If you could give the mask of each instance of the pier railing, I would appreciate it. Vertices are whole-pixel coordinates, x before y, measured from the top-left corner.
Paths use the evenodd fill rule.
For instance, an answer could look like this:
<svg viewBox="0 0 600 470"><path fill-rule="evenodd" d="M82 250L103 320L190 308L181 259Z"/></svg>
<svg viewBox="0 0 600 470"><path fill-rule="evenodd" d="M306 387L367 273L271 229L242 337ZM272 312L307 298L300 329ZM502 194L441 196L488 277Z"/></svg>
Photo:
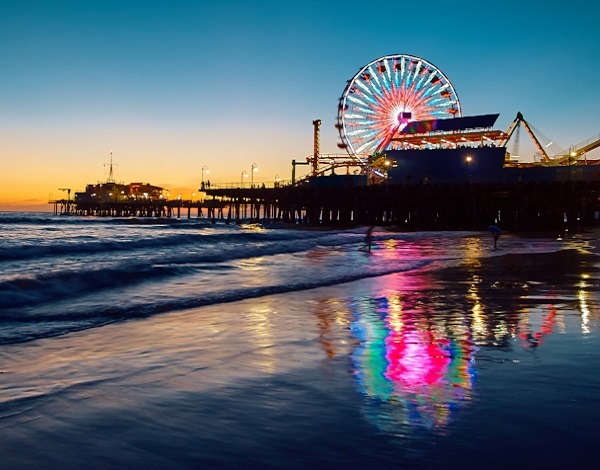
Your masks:
<svg viewBox="0 0 600 470"><path fill-rule="evenodd" d="M240 182L217 183L204 186L204 189L200 188L199 191L207 191L213 189L260 189L277 188L291 185L293 181L289 180L279 180L281 181L267 182L258 182L252 183L248 181Z"/></svg>

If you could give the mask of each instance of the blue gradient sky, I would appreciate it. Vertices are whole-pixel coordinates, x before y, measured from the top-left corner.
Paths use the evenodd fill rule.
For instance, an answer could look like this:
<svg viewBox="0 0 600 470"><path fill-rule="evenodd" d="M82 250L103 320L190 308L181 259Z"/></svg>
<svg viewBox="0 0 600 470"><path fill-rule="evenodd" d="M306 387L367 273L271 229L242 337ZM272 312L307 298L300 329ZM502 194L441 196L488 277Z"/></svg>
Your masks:
<svg viewBox="0 0 600 470"><path fill-rule="evenodd" d="M337 101L347 81L365 64L385 54L404 53L423 57L441 69L457 89L464 115L500 112L497 128L506 129L518 111L545 135L565 148L600 132L598 85L600 66L600 37L596 24L600 9L596 2L579 2L568 8L540 1L472 2L418 2L296 1L192 1L6 0L0 3L0 148L3 170L0 174L0 210L44 204L50 195L60 197L59 186L83 190L86 183L104 180L111 150L114 156L117 181L146 181L185 194L198 188L202 166L209 166L211 182L235 182L255 163L260 167L254 181L273 181L276 175L289 180L292 159L302 160L312 152L312 119L322 119L321 153L338 153L335 120Z"/></svg>

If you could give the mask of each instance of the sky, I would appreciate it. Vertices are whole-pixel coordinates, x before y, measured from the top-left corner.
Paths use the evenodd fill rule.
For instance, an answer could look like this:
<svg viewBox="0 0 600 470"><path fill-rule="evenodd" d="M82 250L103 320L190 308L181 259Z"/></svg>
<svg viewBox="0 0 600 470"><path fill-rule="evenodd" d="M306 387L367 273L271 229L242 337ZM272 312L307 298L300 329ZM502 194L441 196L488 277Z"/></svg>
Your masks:
<svg viewBox="0 0 600 470"><path fill-rule="evenodd" d="M248 1L232 0L2 0L0 10L0 210L51 210L48 199L64 197L61 187L83 192L87 184L106 180L112 151L115 179L120 182L147 182L188 197L199 188L203 166L212 184L237 183L255 164L254 182L291 179L291 160L303 161L313 153L313 119L322 119L320 153L340 153L335 125L338 101L346 84L362 66L384 55L407 54L422 57L440 69L450 79L460 99L463 115L501 113L495 128L506 130L519 111L542 136L566 148L600 133L600 97L597 86L600 73L600 35L595 24L600 11L599 3L587 0L572 7L562 3L532 0L495 2L478 1L370 2L347 0ZM600 158L596 150L589 157Z"/></svg>

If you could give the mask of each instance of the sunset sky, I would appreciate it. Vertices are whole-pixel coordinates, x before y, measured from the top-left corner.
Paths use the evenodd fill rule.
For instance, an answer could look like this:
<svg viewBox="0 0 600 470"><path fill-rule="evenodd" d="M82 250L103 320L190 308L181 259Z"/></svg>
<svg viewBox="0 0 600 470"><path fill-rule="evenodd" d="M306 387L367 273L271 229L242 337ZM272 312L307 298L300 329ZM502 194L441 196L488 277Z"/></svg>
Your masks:
<svg viewBox="0 0 600 470"><path fill-rule="evenodd" d="M105 180L112 151L116 181L152 183L186 195L198 189L203 165L209 167L211 183L235 182L256 163L255 182L291 178L291 159L302 160L312 153L312 120L321 118L321 153L339 153L335 119L338 101L347 81L364 65L380 56L402 53L420 56L439 67L455 86L465 115L501 113L496 127L506 130L518 111L543 134L564 148L600 133L599 109L600 39L596 23L600 10L598 2L579 2L571 8L544 1L466 2L369 2L349 0L282 1L200 0L5 0L0 3L0 158L0 210L48 210L48 197L63 197L58 188L84 189L86 184ZM600 158L597 150L589 158Z"/></svg>

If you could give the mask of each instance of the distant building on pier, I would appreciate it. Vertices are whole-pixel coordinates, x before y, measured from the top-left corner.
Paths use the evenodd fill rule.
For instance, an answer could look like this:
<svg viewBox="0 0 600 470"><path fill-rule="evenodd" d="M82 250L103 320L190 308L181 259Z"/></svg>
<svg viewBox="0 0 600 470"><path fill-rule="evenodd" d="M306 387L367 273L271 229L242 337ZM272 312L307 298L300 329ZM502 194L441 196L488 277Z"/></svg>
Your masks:
<svg viewBox="0 0 600 470"><path fill-rule="evenodd" d="M132 200L151 200L156 201L164 199L164 193L165 189L148 183L141 183L139 182L127 184L112 182L104 182L106 183L88 184L84 192L79 192L75 193L75 202L110 202Z"/></svg>

